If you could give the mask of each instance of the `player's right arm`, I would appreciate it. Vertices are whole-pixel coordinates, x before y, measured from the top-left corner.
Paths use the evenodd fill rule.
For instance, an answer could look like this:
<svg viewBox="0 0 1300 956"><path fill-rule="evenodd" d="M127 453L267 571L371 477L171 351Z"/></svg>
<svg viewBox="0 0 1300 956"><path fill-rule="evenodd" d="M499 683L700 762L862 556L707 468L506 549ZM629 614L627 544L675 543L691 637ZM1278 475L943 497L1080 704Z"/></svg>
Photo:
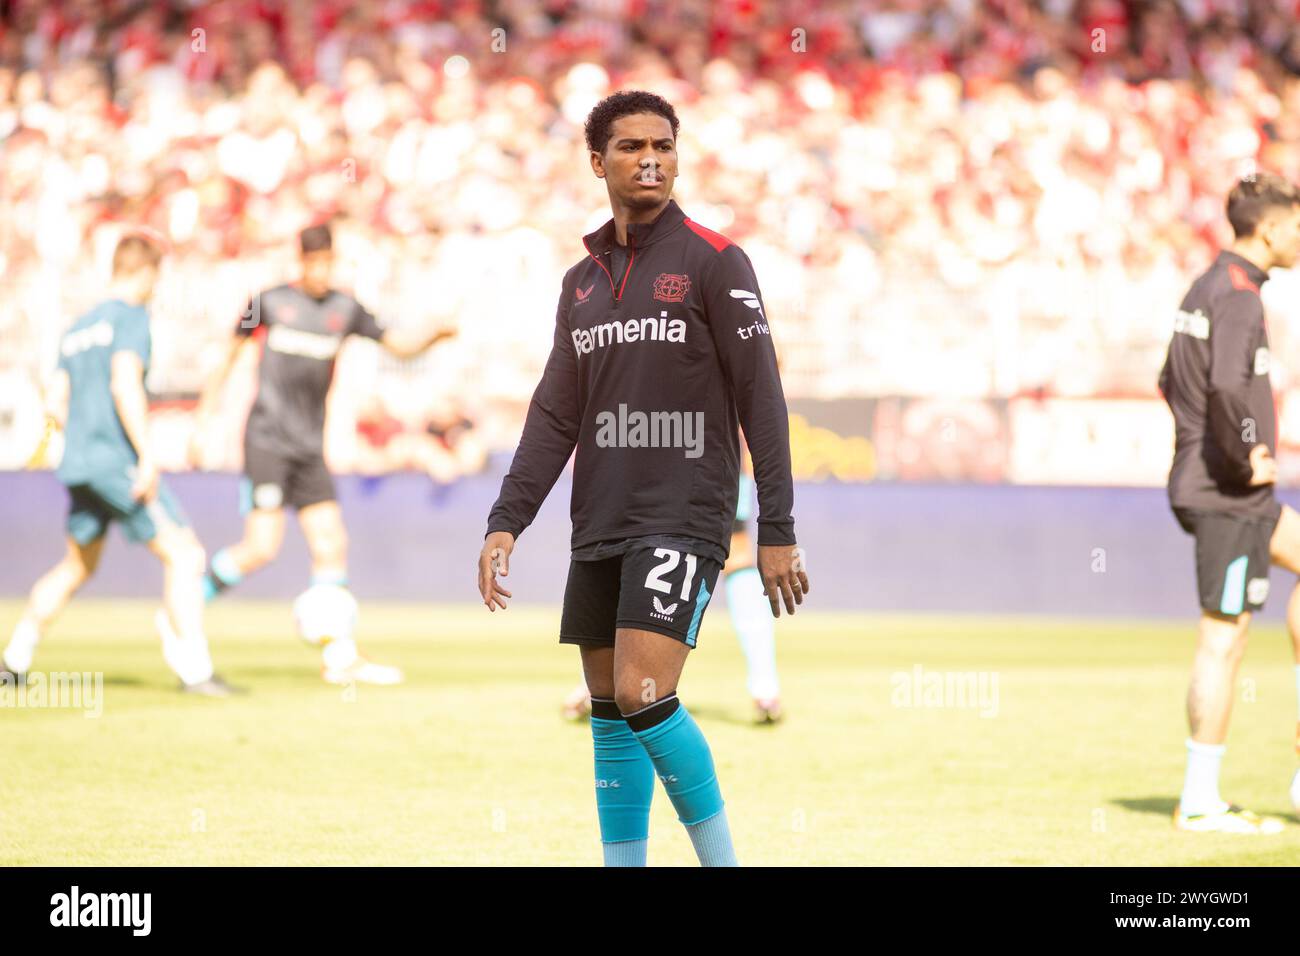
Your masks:
<svg viewBox="0 0 1300 956"><path fill-rule="evenodd" d="M568 283L564 283L560 296L553 345L542 378L532 396L520 442L498 498L489 515L487 533L478 561L478 585L483 600L490 610L506 606L503 599L512 596L500 587L495 577L497 573L508 574L509 556L519 535L530 524L576 446L581 419L576 353L569 333L568 310Z"/></svg>
<svg viewBox="0 0 1300 956"><path fill-rule="evenodd" d="M52 376L42 391L45 416L44 430L36 448L29 457L26 467L30 469L43 468L47 465L46 455L54 432L66 429L71 389L69 373L62 357L60 357L59 363Z"/></svg>
<svg viewBox="0 0 1300 956"><path fill-rule="evenodd" d="M254 297L245 309L222 358L204 384L195 413L195 426L188 449L188 456L191 467L202 468L204 455L203 436L207 433L230 374L245 350L256 348L253 332L258 328L260 316L255 308L258 300Z"/></svg>
<svg viewBox="0 0 1300 956"><path fill-rule="evenodd" d="M1251 426L1267 411L1252 409L1250 402L1250 386L1254 373L1254 350L1256 331L1263 325L1263 307L1258 295L1248 290L1233 290L1215 308L1209 343L1210 349L1210 373L1207 397L1207 415L1210 437L1222 453L1233 478L1243 486L1273 483L1276 476L1276 466L1267 446L1254 443L1256 428Z"/></svg>

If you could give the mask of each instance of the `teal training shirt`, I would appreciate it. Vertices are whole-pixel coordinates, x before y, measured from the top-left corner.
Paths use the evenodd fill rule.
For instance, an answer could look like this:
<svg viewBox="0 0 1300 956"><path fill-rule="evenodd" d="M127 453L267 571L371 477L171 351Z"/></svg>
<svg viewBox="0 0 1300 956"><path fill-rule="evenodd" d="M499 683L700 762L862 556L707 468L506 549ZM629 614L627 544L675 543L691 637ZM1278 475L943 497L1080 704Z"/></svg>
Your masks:
<svg viewBox="0 0 1300 956"><path fill-rule="evenodd" d="M69 374L70 392L63 458L56 474L65 485L82 484L102 475L125 473L139 458L119 419L111 391L111 362L114 352L129 350L139 355L147 371L151 348L147 309L141 306L132 306L120 300L111 300L100 304L77 321L61 340L58 367Z"/></svg>

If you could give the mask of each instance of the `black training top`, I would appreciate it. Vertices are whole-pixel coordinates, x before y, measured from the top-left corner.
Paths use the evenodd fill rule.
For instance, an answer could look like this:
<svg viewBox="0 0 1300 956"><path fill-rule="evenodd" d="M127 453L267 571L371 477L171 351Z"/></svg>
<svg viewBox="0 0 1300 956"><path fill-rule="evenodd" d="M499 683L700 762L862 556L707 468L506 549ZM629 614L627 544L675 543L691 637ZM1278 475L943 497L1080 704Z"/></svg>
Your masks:
<svg viewBox="0 0 1300 956"><path fill-rule="evenodd" d="M262 335L264 347L260 362L258 392L246 426L246 443L292 456L318 456L322 453L326 400L333 374L335 358L345 336L355 334L378 340L384 333L377 320L350 295L332 290L319 300L291 285L282 285L260 293L249 304L236 329L237 336Z"/></svg>
<svg viewBox="0 0 1300 956"><path fill-rule="evenodd" d="M1237 254L1223 250L1209 269L1194 282L1181 305L1158 384L1175 417L1176 444L1168 486L1169 498L1173 507L1265 517L1276 511L1273 485L1250 486L1249 452L1259 443L1276 452L1276 417L1269 376L1268 338L1259 289L1268 276L1265 271Z"/></svg>
<svg viewBox="0 0 1300 956"><path fill-rule="evenodd" d="M758 544L794 545L793 498L787 412L768 321L752 266L746 254L728 239L689 220L672 200L654 222L629 225L626 269L610 269L616 234L613 219L583 240L590 255L566 272L558 305L553 349L529 408L520 444L488 521L488 533L504 529L517 537L529 525L576 446L571 512L573 549L598 542L665 534L702 539L728 551L737 498L740 455L738 425L742 427L753 459L759 499Z"/></svg>

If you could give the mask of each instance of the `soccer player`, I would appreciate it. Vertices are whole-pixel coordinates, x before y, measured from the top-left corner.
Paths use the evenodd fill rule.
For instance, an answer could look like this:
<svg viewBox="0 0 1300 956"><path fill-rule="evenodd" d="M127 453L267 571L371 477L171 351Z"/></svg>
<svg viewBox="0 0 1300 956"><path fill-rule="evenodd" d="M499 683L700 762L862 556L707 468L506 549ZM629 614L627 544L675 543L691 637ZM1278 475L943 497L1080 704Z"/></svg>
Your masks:
<svg viewBox="0 0 1300 956"><path fill-rule="evenodd" d="M1300 190L1277 176L1262 174L1237 183L1228 197L1226 211L1236 239L1192 285L1180 307L1159 384L1175 418L1176 444L1168 485L1170 504L1181 527L1194 537L1201 616L1187 704L1190 731L1184 787L1173 819L1179 830L1269 834L1281 829L1280 821L1261 817L1221 798L1218 784L1237 671L1245 649L1251 613L1262 608L1269 592L1269 563L1300 574L1300 516L1275 498L1276 463L1271 454L1276 442L1275 406L1269 378L1269 343L1259 289L1273 267L1291 268L1300 250ZM1286 616L1297 660L1297 686L1300 691L1300 590L1292 592Z"/></svg>
<svg viewBox="0 0 1300 956"><path fill-rule="evenodd" d="M65 429L65 448L56 476L68 489L70 499L66 556L34 584L26 609L4 651L1 669L23 679L30 668L41 636L74 594L97 569L109 524L119 521L128 540L145 544L164 566L164 606L156 617L167 664L180 677L184 691L223 698L231 688L214 673L203 625L202 577L205 553L161 478L149 445L144 377L150 361L151 345L147 304L153 295L162 250L144 235L128 235L119 242L113 255L110 298L79 319L61 339L58 365L50 390L50 413Z"/></svg>
<svg viewBox="0 0 1300 956"><path fill-rule="evenodd" d="M245 427L242 502L245 520L243 540L214 554L203 584L209 601L274 559L283 543L285 505L295 508L310 553L313 585L347 586L347 538L334 487L323 457L325 409L336 355L347 335L358 335L375 340L398 357L412 357L454 332L440 329L432 332L385 328L349 294L330 288L334 259L331 230L325 225L315 225L300 233L301 281L295 285L282 285L255 295L238 324L225 359L205 386L199 405L191 459L200 464L204 439L225 383L242 350L261 348L258 392ZM323 644L322 677L329 683L397 684L403 679L400 669L371 662L360 655L350 632L344 632Z"/></svg>
<svg viewBox="0 0 1300 956"><path fill-rule="evenodd" d="M677 117L671 104L651 93L627 90L606 98L588 115L585 130L591 168L606 186L614 218L583 239L589 255L565 273L551 353L528 410L520 444L489 519L478 565L478 585L485 604L493 611L510 597L495 574L508 575L510 555L575 448L571 556L559 641L578 645L592 699L597 811L606 865L645 866L649 810L657 774L703 865L737 865L709 744L675 692L726 555L738 490L740 424L752 453L758 490L758 565L772 614L793 613L809 586L796 547L787 414L768 323L750 261L738 245L688 219L671 197L677 170Z"/></svg>
<svg viewBox="0 0 1300 956"><path fill-rule="evenodd" d="M753 550L746 523L751 516L753 485L751 476L745 471L741 475L736 516L732 532L729 553L722 570L728 613L746 660L747 670L747 687L754 705L754 723L762 725L776 724L783 718L775 653L775 626L764 592L761 577L754 562ZM585 682L579 682L564 701L562 712L567 719L582 720L591 715L591 696Z"/></svg>

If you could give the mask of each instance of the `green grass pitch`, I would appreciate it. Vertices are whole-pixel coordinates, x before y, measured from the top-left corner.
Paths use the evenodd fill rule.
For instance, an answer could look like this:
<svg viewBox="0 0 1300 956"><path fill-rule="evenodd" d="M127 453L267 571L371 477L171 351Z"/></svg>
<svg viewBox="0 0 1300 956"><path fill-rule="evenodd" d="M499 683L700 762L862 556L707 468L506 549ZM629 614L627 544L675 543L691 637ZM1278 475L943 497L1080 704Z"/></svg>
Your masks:
<svg viewBox="0 0 1300 956"><path fill-rule="evenodd" d="M230 601L214 605L207 621L219 669L251 693L228 701L182 698L162 664L147 603L76 601L46 638L35 670L104 672L103 710L97 718L69 709L0 707L0 864L598 864L589 730L560 720L559 703L578 675L576 650L556 645L557 611L517 607L491 616L482 608L363 603L359 639L375 659L404 666L409 682L400 688L333 688L319 681L317 655L294 638L287 604ZM1296 703L1288 641L1280 626L1257 628L1243 669L1222 783L1228 798L1288 821L1280 837L1176 834L1169 822L1183 767L1184 698L1194 621L1169 624L817 613L812 606L777 625L787 722L774 728L751 728L742 659L722 607L710 614L679 691L711 742L742 864L916 864L1248 865L1293 863L1300 855L1300 824L1288 804ZM996 706L904 706L918 665L923 675L978 671L997 678ZM661 790L654 799L650 864L692 865L689 843ZM0 602L0 632L7 636L21 605Z"/></svg>

